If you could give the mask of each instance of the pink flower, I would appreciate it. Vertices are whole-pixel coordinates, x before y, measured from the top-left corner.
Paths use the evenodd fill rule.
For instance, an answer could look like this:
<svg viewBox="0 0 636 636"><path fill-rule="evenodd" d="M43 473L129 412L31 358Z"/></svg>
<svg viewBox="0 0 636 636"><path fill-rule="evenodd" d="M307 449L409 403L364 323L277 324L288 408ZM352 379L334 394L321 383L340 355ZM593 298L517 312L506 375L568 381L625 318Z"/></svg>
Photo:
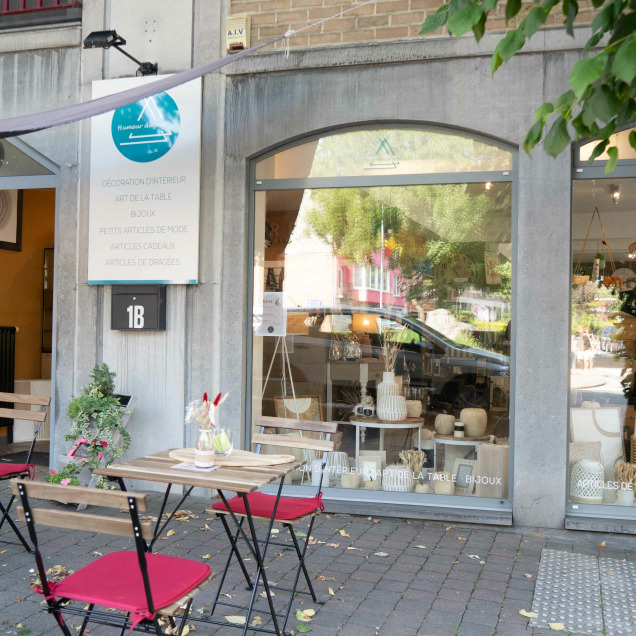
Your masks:
<svg viewBox="0 0 636 636"><path fill-rule="evenodd" d="M60 483L63 485L68 485L70 482L71 481L70 478L64 478L66 479L62 479Z"/></svg>
<svg viewBox="0 0 636 636"><path fill-rule="evenodd" d="M56 471L53 470L51 471L50 472L51 475L56 475Z"/></svg>

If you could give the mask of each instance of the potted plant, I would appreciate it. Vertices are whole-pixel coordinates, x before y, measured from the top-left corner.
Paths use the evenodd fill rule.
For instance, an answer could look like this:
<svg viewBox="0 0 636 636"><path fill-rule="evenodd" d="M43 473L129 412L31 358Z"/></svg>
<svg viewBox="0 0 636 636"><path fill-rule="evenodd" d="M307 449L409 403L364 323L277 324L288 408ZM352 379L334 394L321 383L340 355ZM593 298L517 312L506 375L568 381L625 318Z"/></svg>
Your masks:
<svg viewBox="0 0 636 636"><path fill-rule="evenodd" d="M49 475L47 481L58 483L67 478L71 479L70 483L77 483L79 474L86 469L90 476L89 486L106 487L103 477L91 475L96 468L107 466L123 455L130 445L131 439L125 425L131 412L130 406L132 402L131 396L123 396L115 394L114 379L116 374L110 370L107 364L94 366L89 375L91 381L70 403L67 409L67 415L72 422L71 429L64 439L75 443L68 456L72 460L59 471Z"/></svg>

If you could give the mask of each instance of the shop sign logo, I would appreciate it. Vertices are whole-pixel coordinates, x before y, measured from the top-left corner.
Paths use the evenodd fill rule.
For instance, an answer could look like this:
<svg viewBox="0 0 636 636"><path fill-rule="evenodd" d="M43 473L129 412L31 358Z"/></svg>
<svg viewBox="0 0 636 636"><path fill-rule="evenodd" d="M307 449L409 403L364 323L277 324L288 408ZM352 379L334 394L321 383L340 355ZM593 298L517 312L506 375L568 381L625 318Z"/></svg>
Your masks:
<svg viewBox="0 0 636 636"><path fill-rule="evenodd" d="M400 163L390 144L386 138L381 138L379 146L375 154L371 159L368 165L364 170L391 169L396 169Z"/></svg>
<svg viewBox="0 0 636 636"><path fill-rule="evenodd" d="M112 138L119 152L129 160L142 163L151 162L163 157L172 147L178 138L180 127L180 115L178 107L172 97L166 93L162 92L116 110L113 116L111 128Z"/></svg>

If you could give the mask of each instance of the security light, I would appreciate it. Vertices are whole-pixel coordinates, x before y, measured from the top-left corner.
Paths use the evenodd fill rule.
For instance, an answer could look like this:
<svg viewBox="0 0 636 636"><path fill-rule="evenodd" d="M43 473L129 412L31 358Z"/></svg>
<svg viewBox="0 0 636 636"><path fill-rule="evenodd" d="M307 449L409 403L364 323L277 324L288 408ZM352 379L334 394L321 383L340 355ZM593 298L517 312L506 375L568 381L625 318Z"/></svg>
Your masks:
<svg viewBox="0 0 636 636"><path fill-rule="evenodd" d="M618 203L620 199L620 190L619 186L615 185L611 185L610 188L610 195L612 199L615 204L619 204Z"/></svg>
<svg viewBox="0 0 636 636"><path fill-rule="evenodd" d="M157 63L141 62L125 51L120 47L126 44L126 40L119 35L113 30L108 31L96 31L89 34L84 41L83 46L84 49L99 48L105 49L114 48L139 65L137 73L141 75L156 75L158 71L158 67Z"/></svg>

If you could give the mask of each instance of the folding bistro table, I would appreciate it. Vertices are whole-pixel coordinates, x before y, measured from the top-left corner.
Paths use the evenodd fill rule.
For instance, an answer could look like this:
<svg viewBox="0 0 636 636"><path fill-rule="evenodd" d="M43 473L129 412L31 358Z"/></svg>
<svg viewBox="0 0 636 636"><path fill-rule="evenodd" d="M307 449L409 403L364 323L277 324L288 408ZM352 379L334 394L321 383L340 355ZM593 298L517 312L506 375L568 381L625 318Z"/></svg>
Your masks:
<svg viewBox="0 0 636 636"><path fill-rule="evenodd" d="M236 532L232 533L223 516L222 521L231 544L231 549L238 561L252 594L249 605L244 607L217 599L209 616L191 617L190 620L243 629L243 635L250 631L283 634L278 621L280 615L275 610L264 564L277 508L286 475L304 465L304 460L270 466L238 467L221 466L210 472L202 472L173 468L179 461L169 457L170 450L97 469L95 473L117 481L122 490L126 490L124 478L166 483L167 487L155 526L153 538L149 545L149 552L163 530L195 487L216 489L236 527ZM247 495L278 479L280 482L271 518L268 525L266 539L259 542ZM268 602L273 628L249 626L259 584L263 587ZM247 612L245 625L233 625L225 621L214 620L213 615L215 605L227 605ZM249 535L230 507L222 490L234 492L243 499ZM239 536L245 541L257 564L256 578L253 582L246 569L237 545ZM172 484L186 487L184 495L166 520L162 522ZM284 616L285 621L291 607L291 599ZM305 557L299 553L299 558Z"/></svg>

